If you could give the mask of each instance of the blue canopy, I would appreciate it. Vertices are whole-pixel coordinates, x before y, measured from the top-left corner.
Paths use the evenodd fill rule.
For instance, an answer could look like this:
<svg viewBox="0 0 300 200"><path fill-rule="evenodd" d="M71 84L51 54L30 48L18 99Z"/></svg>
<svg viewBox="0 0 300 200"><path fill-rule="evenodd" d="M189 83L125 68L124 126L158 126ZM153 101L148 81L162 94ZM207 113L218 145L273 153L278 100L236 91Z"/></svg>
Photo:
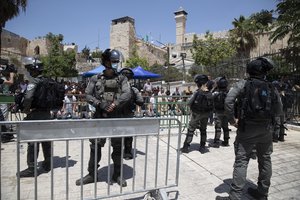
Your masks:
<svg viewBox="0 0 300 200"><path fill-rule="evenodd" d="M141 66L137 66L136 68L132 69L132 70L134 74L134 79L141 79L156 78L160 78L161 76L160 74L156 74L143 69Z"/></svg>
<svg viewBox="0 0 300 200"><path fill-rule="evenodd" d="M97 74L102 73L102 71L106 68L102 65L99 66L94 69L83 73L82 75L85 77L89 77Z"/></svg>

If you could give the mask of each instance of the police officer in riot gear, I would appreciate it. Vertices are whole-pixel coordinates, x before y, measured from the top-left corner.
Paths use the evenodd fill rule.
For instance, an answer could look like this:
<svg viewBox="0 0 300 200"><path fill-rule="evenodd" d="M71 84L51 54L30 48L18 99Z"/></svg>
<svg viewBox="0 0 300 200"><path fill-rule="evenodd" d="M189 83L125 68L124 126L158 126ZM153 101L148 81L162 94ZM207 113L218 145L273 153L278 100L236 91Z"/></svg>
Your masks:
<svg viewBox="0 0 300 200"><path fill-rule="evenodd" d="M184 153L188 153L189 152L189 148L193 138L194 132L198 127L200 130L201 137L200 138L200 146L199 151L204 154L206 150L205 147L206 142L207 138L207 132L206 132L208 120L210 113L212 110L212 108L208 110L203 110L202 108L199 112L197 109L193 109L194 105L195 105L195 101L198 95L198 91L200 93L211 93L206 86L206 84L208 81L208 76L204 75L196 75L193 81L197 84L198 88L194 93L190 99L189 98L188 104L191 108L192 114L189 124L188 131L183 146L180 150ZM197 105L200 109L200 104L199 106Z"/></svg>
<svg viewBox="0 0 300 200"><path fill-rule="evenodd" d="M130 87L126 77L117 73L117 69L119 65L121 56L120 52L116 50L106 49L102 55L102 63L106 69L101 74L95 75L91 78L85 91L87 101L96 108L96 111L93 118L117 118L122 117L122 109L125 104L129 101L131 96ZM105 143L105 139L90 139L90 157L88 165L88 174L82 179L84 180L79 179L76 181L76 185L81 185L81 181L85 184L94 182L95 164L99 167L98 163L100 162L101 158L101 147L103 147ZM111 181L116 182L123 187L127 187L127 184L123 177L120 177L121 167L121 156L122 138L111 138L111 144L113 148L113 151L111 155L114 165L114 171ZM98 145L97 152L97 160L95 163L95 141Z"/></svg>
<svg viewBox="0 0 300 200"><path fill-rule="evenodd" d="M136 106L143 106L144 102L144 100L141 94L137 88L132 85L134 84L130 84L131 86L131 100L130 100L128 105L126 106L124 106L123 112L123 116L126 117L130 118L134 117L134 111L136 110ZM133 137L126 137L124 141L124 159L127 160L128 160L133 158L132 151L132 147ZM123 68L119 73L125 76L126 76L129 82L133 79L134 74L133 71L129 68Z"/></svg>
<svg viewBox="0 0 300 200"><path fill-rule="evenodd" d="M223 138L222 145L225 146L229 146L229 135L228 118L226 114L225 115L224 107L225 99L227 95L228 91L227 86L228 88L228 82L226 78L227 77L219 77L217 81L216 82L217 86L215 91L213 93L214 104L215 118L215 128L214 147L218 147L220 141L221 131L223 128Z"/></svg>
<svg viewBox="0 0 300 200"><path fill-rule="evenodd" d="M267 199L272 171L271 155L273 150L272 136L272 132L270 131L271 125L272 114L268 115L266 113L272 113L277 114L282 112L282 104L277 90L268 82L265 79L267 72L271 70L274 65L272 61L264 57L260 57L247 64L247 73L251 76L247 79L237 82L229 91L225 100L225 110L229 118L229 122L237 128L237 132L236 139L234 143L235 155L235 159L233 175L233 179L228 197L221 197L219 196L215 199L242 199L242 194L246 181L247 168L252 150L256 148L259 172L258 183L257 188L249 188L248 193L256 199ZM255 98L248 99L250 92L261 91L261 95L266 96L264 108L255 111L256 115L252 115L249 109L245 113L245 108L249 108L249 105L253 105ZM252 85L257 85L255 91L247 90ZM235 118L234 107L237 99L237 115ZM259 89L263 86L269 86L264 89Z"/></svg>
<svg viewBox="0 0 300 200"><path fill-rule="evenodd" d="M43 69L43 65L38 60L31 58L27 58L25 59L33 61L31 64L26 64L25 67L33 79L29 84L27 88L23 103L23 108L22 112L27 114L25 120L51 120L50 108L42 108L38 106L40 105L35 105L35 92L39 84L43 84L42 83L43 74L42 76ZM20 177L34 177L34 160L38 158L34 158L34 143L29 142L27 149L27 162L28 168L20 172ZM38 171L43 172L49 172L51 169L51 142L41 142L42 148L43 150L44 160L42 164L42 168ZM37 145L37 157L39 153L39 142Z"/></svg>

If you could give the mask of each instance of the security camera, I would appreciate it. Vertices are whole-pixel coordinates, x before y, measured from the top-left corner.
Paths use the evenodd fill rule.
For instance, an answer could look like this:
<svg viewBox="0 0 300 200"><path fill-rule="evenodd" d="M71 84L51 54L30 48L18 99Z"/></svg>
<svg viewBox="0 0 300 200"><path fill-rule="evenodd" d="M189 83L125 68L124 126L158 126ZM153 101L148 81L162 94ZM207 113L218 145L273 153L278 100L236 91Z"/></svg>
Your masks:
<svg viewBox="0 0 300 200"><path fill-rule="evenodd" d="M176 53L172 53L172 57L175 58L177 57L177 54Z"/></svg>

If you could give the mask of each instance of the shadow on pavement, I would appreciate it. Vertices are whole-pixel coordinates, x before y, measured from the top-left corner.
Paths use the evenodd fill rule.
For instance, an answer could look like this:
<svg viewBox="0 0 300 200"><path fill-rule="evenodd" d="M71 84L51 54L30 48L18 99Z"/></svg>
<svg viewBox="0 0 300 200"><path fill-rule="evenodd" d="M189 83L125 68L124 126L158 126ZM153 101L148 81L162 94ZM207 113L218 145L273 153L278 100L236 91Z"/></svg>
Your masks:
<svg viewBox="0 0 300 200"><path fill-rule="evenodd" d="M66 157L53 156L53 169L58 168L66 168ZM78 162L75 160L69 159L68 162L68 167L72 167ZM39 163L38 161L38 166L41 166L42 165L42 161L40 161ZM69 158L71 157L70 155Z"/></svg>

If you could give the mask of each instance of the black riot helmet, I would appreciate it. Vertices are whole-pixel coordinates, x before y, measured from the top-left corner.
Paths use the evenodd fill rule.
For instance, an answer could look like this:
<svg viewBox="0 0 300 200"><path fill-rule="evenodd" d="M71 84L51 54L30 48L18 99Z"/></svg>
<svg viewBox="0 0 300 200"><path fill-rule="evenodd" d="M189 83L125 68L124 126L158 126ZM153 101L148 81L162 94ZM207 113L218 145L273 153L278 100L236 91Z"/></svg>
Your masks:
<svg viewBox="0 0 300 200"><path fill-rule="evenodd" d="M217 82L217 87L221 89L224 89L228 87L228 82L226 78L227 77L221 77Z"/></svg>
<svg viewBox="0 0 300 200"><path fill-rule="evenodd" d="M119 63L121 58L121 53L118 51L114 49L112 51L111 49L110 56L110 61L113 63Z"/></svg>
<svg viewBox="0 0 300 200"><path fill-rule="evenodd" d="M129 80L133 79L134 74L132 70L129 68L124 68L120 71L120 75L121 74L127 77L128 81Z"/></svg>
<svg viewBox="0 0 300 200"><path fill-rule="evenodd" d="M268 71L269 71L274 68L274 62L272 60L265 57L260 57L256 59L247 64L247 72L250 76L253 75L266 75Z"/></svg>
<svg viewBox="0 0 300 200"><path fill-rule="evenodd" d="M121 53L117 50L113 49L114 50L108 49L106 49L102 54L102 63L105 67L110 68L118 69L118 65L122 57Z"/></svg>
<svg viewBox="0 0 300 200"><path fill-rule="evenodd" d="M32 57L27 57L23 59L23 63L26 69L27 69L31 76L33 76L33 77L37 75L37 74L41 74L43 71L44 70L43 63L37 59Z"/></svg>
<svg viewBox="0 0 300 200"><path fill-rule="evenodd" d="M207 83L208 81L208 76L207 75L199 74L194 77L194 82L198 85L202 85Z"/></svg>

